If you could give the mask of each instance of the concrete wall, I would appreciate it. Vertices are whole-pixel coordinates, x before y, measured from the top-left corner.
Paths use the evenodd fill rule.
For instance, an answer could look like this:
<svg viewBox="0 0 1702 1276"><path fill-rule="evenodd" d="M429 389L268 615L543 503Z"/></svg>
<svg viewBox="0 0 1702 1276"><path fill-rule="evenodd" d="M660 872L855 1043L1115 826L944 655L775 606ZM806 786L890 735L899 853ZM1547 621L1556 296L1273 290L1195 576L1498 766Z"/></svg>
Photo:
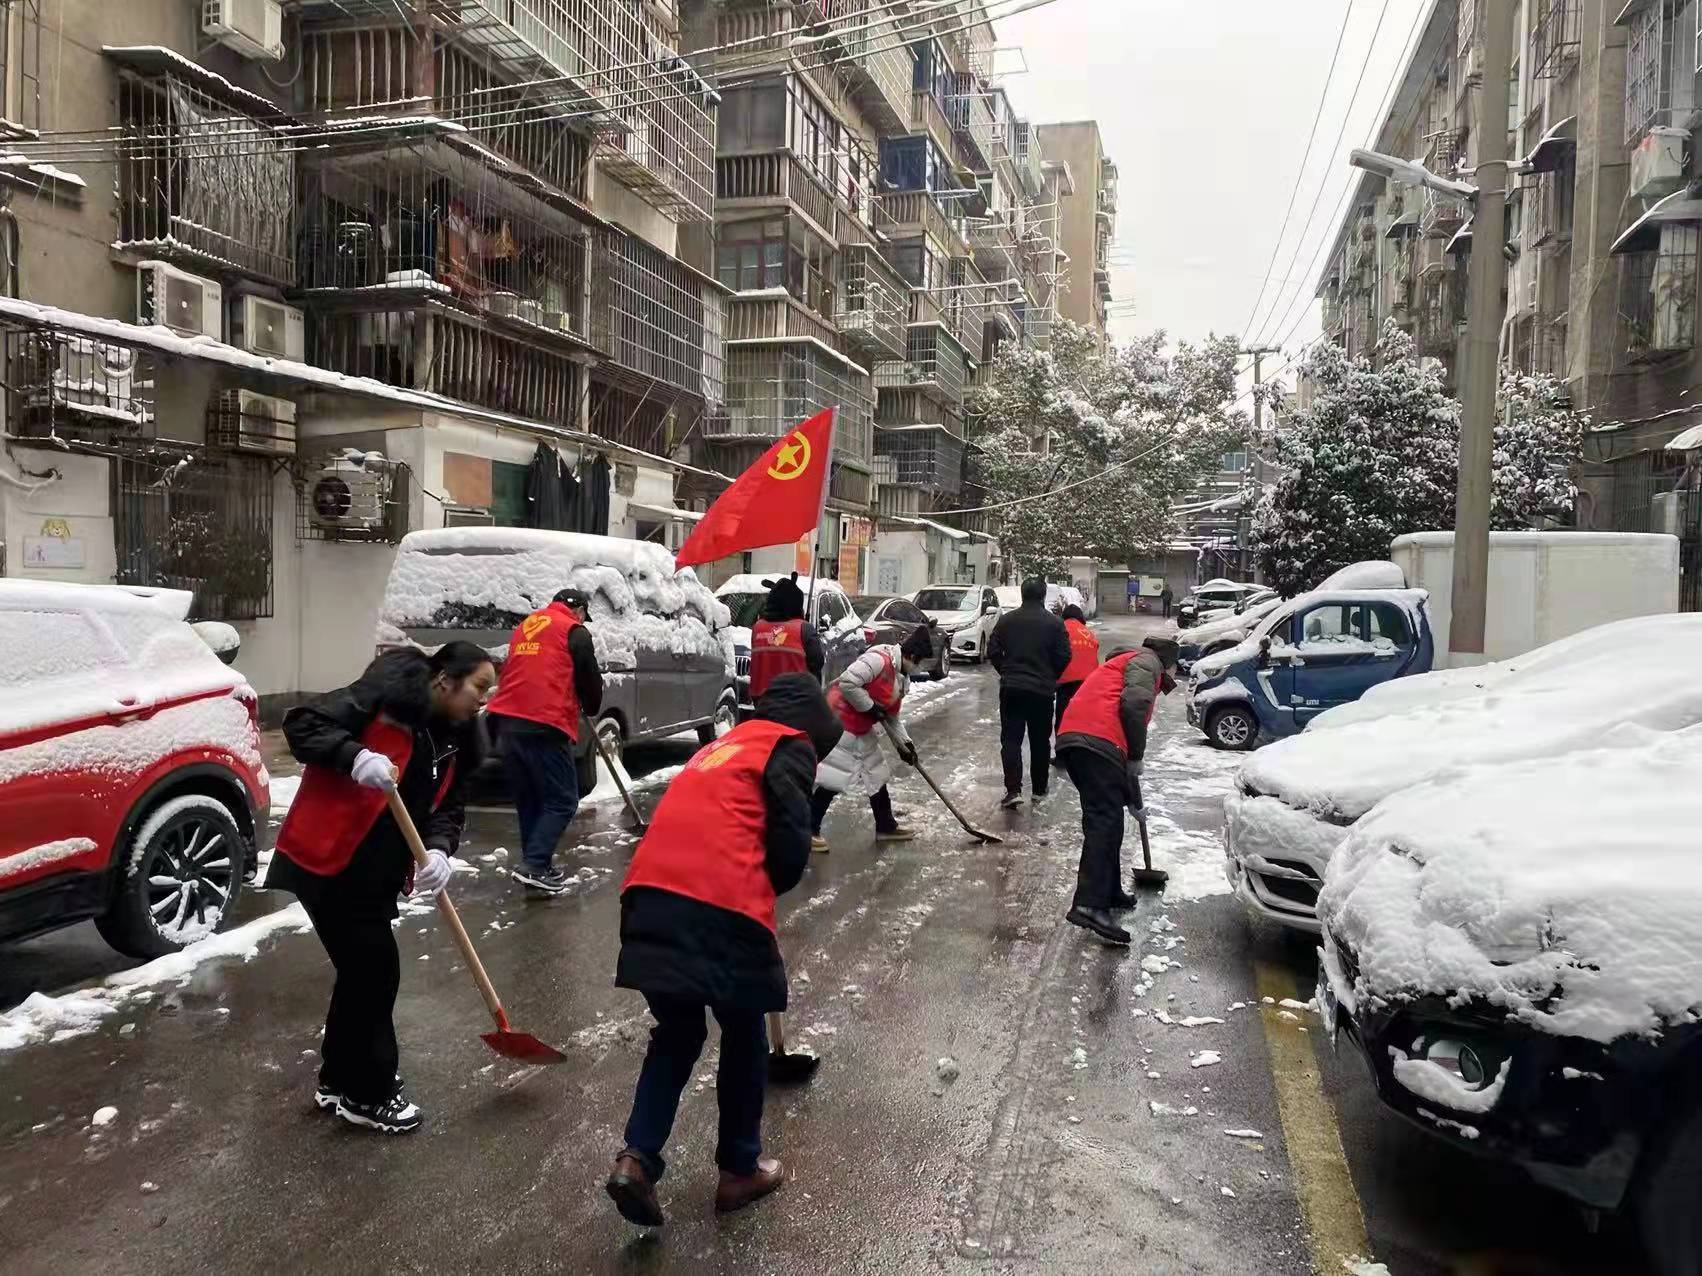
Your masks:
<svg viewBox="0 0 1702 1276"><path fill-rule="evenodd" d="M1039 125L1040 141L1044 158L1068 163L1073 181L1075 194L1061 196L1059 214L1061 248L1069 255L1058 301L1059 315L1104 334L1105 328L1104 314L1097 302L1097 290L1093 279L1097 201L1100 182L1100 165L1104 153L1098 125L1092 121Z"/></svg>
<svg viewBox="0 0 1702 1276"><path fill-rule="evenodd" d="M14 445L0 459L0 472L29 484L37 481L23 476L23 469L40 473L56 469L64 476L29 493L0 478L0 562L5 576L39 580L55 580L108 585L114 578L115 564L109 465L106 459ZM31 567L26 554L33 550L44 565Z"/></svg>

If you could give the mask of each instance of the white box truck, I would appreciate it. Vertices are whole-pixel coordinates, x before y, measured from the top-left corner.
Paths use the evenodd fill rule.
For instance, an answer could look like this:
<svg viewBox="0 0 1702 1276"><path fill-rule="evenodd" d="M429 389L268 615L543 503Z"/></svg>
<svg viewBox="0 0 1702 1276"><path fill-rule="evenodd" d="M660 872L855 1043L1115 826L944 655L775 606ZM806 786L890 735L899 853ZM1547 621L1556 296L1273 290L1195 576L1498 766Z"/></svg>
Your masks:
<svg viewBox="0 0 1702 1276"><path fill-rule="evenodd" d="M1494 661L1515 656L1562 637L1614 620L1677 611L1680 574L1679 540L1666 534L1559 531L1491 532L1490 543L1484 659ZM1428 610L1436 642L1436 668L1448 666L1454 532L1438 531L1404 535L1394 540L1389 557L1403 570L1408 585L1429 591Z"/></svg>

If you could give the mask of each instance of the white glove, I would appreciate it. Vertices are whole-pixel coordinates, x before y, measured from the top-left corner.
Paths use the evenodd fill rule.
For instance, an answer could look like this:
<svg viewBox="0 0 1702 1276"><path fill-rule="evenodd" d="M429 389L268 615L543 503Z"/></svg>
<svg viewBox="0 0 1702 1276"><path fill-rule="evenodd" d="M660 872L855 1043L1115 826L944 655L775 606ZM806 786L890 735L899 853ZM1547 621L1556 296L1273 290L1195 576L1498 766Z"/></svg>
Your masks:
<svg viewBox="0 0 1702 1276"><path fill-rule="evenodd" d="M356 757L351 770L351 776L357 784L370 788L386 791L394 790L396 786L395 768L389 758L372 750L363 749Z"/></svg>
<svg viewBox="0 0 1702 1276"><path fill-rule="evenodd" d="M414 878L414 893L436 898L452 877L452 867L448 856L441 849L431 848L427 850L427 862L416 867Z"/></svg>

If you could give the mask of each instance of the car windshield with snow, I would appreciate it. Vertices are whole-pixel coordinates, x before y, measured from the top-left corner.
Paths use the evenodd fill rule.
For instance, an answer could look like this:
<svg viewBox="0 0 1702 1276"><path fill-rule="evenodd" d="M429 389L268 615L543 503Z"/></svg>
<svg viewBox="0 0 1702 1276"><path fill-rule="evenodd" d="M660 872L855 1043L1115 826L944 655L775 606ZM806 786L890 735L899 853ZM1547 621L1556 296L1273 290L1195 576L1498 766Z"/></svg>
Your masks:
<svg viewBox="0 0 1702 1276"><path fill-rule="evenodd" d="M1560 715L1519 713L1507 732L1489 730L1495 712L1449 719L1421 713L1390 740L1395 748L1435 731L1455 762L1383 799L1347 831L1318 902L1325 937L1318 995L1327 1031L1345 1034L1362 1048L1380 1099L1421 1127L1475 1153L1508 1158L1591 1209L1629 1209L1665 1272L1702 1271L1702 1225L1694 1201L1702 1155L1702 1095L1696 1084L1702 998L1702 863L1695 844L1702 817L1702 726L1661 730L1696 712L1696 693L1673 688L1664 705L1608 719L1591 712L1593 696ZM1551 681L1518 690L1508 678L1495 700L1564 699L1565 688ZM1616 691L1602 664L1624 648L1604 644L1596 662L1570 668ZM1702 617L1668 617L1695 633ZM1350 800L1349 812L1370 795L1361 788ZM1338 744L1353 733L1327 733Z"/></svg>
<svg viewBox="0 0 1702 1276"><path fill-rule="evenodd" d="M1243 765L1225 805L1228 870L1239 895L1256 913L1291 926L1315 931L1317 894L1334 852L1352 825L1385 798L1447 772L1526 759L1556 758L1615 739L1635 742L1702 723L1702 682L1674 673L1702 665L1702 615L1651 616L1622 621L1574 635L1507 662L1409 680L1411 684L1321 716L1306 733L1261 749Z"/></svg>
<svg viewBox="0 0 1702 1276"><path fill-rule="evenodd" d="M453 639L469 640L489 650L500 664L514 626L565 588L581 588L589 598L589 629L604 678L604 700L596 727L606 747L616 749L694 728L705 740L733 725L737 712L732 677L734 657L727 610L689 569L677 570L666 547L648 542L548 530L479 527L413 532L400 545L380 610L379 647L411 643L431 650Z"/></svg>

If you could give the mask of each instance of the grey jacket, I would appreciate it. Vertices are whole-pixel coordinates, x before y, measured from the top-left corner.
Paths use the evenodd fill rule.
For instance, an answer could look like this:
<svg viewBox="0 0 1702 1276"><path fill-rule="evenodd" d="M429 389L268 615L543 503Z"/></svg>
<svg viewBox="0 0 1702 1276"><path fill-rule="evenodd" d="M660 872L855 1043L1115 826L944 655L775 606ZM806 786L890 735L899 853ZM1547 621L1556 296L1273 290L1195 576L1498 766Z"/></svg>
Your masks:
<svg viewBox="0 0 1702 1276"><path fill-rule="evenodd" d="M1148 724L1156 698L1174 685L1157 653L1147 648L1123 646L1112 651L1105 660L1081 685L1077 698L1091 694L1097 680L1117 677L1108 664L1119 656L1134 652L1134 657L1123 666L1121 688L1118 699L1119 716L1128 748L1127 757L1121 753L1114 742L1099 736L1077 731L1061 733L1055 745L1058 752L1073 748L1090 749L1120 767L1143 759L1147 741Z"/></svg>

